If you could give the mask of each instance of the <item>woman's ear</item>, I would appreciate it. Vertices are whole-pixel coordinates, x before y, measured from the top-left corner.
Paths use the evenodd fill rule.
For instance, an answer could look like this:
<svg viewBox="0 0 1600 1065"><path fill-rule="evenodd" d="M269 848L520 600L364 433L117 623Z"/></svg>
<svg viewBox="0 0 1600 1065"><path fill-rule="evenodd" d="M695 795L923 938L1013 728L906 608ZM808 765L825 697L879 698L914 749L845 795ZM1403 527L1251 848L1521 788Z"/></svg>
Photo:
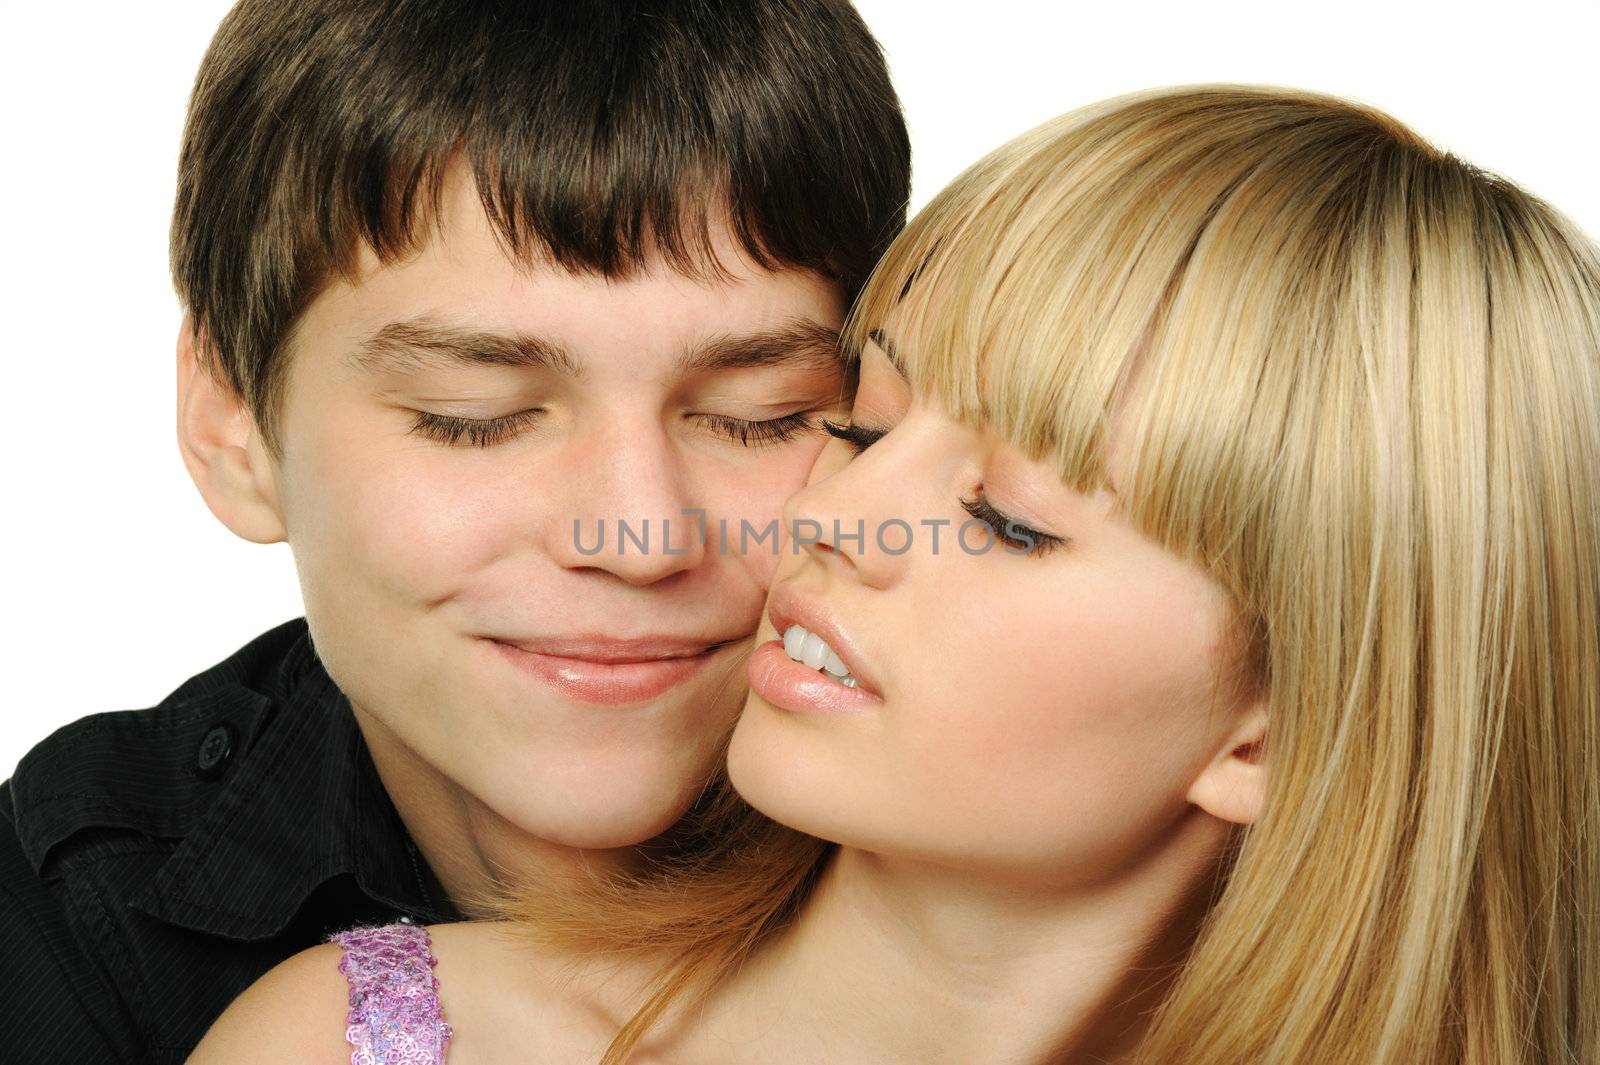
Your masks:
<svg viewBox="0 0 1600 1065"><path fill-rule="evenodd" d="M1222 820L1240 824L1251 824L1259 815L1265 798L1266 776L1265 748L1267 725L1266 707L1259 703L1251 706L1241 717L1214 758L1193 782L1187 795L1187 800Z"/></svg>
<svg viewBox="0 0 1600 1065"><path fill-rule="evenodd" d="M278 543L288 538L277 494L275 471L247 403L230 385L208 369L204 350L208 341L203 329L197 338L189 315L184 316L177 342L177 432L180 451L187 470L211 512L236 535L257 543Z"/></svg>

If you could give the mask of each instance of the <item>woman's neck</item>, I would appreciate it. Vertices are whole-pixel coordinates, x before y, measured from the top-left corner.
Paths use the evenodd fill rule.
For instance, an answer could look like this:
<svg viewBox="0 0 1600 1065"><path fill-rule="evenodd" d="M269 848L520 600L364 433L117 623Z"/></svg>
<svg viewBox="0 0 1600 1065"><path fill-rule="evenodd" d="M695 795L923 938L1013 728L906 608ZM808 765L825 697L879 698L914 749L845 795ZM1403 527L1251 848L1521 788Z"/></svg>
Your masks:
<svg viewBox="0 0 1600 1065"><path fill-rule="evenodd" d="M759 1048L761 1061L781 1064L830 1060L892 1065L1021 1065L1117 1061L1136 1041L1190 944L1207 902L1228 826L1194 809L1181 816L1140 865L1092 886L1054 890L1005 884L938 866L841 847L797 922L740 971L710 1002L695 1024L693 1061L710 1061Z"/></svg>

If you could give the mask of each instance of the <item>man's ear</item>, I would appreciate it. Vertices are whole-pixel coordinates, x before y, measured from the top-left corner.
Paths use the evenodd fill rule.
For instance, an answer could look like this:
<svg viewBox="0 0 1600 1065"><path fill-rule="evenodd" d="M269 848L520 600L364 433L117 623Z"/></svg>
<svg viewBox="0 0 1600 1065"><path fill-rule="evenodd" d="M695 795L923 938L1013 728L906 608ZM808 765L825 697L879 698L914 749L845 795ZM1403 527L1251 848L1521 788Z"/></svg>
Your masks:
<svg viewBox="0 0 1600 1065"><path fill-rule="evenodd" d="M1264 703L1255 703L1243 714L1214 759L1193 782L1187 795L1187 800L1222 820L1241 824L1251 824L1259 816L1265 797L1267 767L1265 757L1267 714Z"/></svg>
<svg viewBox="0 0 1600 1065"><path fill-rule="evenodd" d="M206 335L195 336L190 316L186 314L180 328L177 344L177 430L179 446L187 470L211 512L236 535L259 544L285 541L286 529L279 504L275 472L247 402L204 364Z"/></svg>

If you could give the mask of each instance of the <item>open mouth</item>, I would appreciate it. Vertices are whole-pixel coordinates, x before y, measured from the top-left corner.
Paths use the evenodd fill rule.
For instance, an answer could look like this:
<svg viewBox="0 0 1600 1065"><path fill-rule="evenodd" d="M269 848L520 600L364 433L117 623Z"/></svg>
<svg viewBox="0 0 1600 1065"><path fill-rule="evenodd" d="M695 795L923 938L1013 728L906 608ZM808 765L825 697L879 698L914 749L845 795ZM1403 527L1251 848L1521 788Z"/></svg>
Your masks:
<svg viewBox="0 0 1600 1065"><path fill-rule="evenodd" d="M798 624L790 624L783 634L783 648L786 655L792 660L819 671L824 677L851 688L857 687L857 682L843 661L821 636Z"/></svg>

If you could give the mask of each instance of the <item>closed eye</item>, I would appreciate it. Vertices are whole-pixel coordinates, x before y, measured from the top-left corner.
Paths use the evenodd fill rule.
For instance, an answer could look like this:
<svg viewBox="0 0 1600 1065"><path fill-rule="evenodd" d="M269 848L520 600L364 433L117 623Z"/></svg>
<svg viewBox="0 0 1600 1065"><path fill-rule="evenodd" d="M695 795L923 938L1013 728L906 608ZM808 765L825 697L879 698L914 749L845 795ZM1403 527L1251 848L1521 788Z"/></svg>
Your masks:
<svg viewBox="0 0 1600 1065"><path fill-rule="evenodd" d="M888 430L860 425L856 423L839 424L827 419L822 419L822 427L832 437L846 441L858 455L887 434Z"/></svg>
<svg viewBox="0 0 1600 1065"><path fill-rule="evenodd" d="M487 448L508 441L530 427L544 412L543 408L534 408L500 417L480 420L415 410L411 432L453 446L465 443L478 448ZM772 419L750 420L715 414L693 415L711 432L747 447L787 442L814 428L804 412Z"/></svg>
<svg viewBox="0 0 1600 1065"><path fill-rule="evenodd" d="M961 500L962 507L974 518L987 524L998 540L1006 544L1009 553L1039 556L1066 542L1066 538L1043 532L1026 525L994 508L983 495L981 489L975 498Z"/></svg>
<svg viewBox="0 0 1600 1065"><path fill-rule="evenodd" d="M742 419L724 415L710 414L695 415L712 431L744 446L750 447L787 442L802 434L815 429L806 413L800 412L771 419L757 420Z"/></svg>
<svg viewBox="0 0 1600 1065"><path fill-rule="evenodd" d="M994 508L980 491L975 498L960 500L962 507L973 517L987 524L999 541L1006 544L1009 553L1041 556L1056 547L1067 543L1069 538L1048 533L1032 528ZM886 435L889 430L865 426L856 423L840 424L823 418L821 425L830 436L845 441L859 454Z"/></svg>
<svg viewBox="0 0 1600 1065"><path fill-rule="evenodd" d="M531 426L544 412L543 408L533 408L496 418L476 419L437 414L423 411L415 411L411 432L452 446L460 444L463 438L472 446L482 448L490 447L510 439Z"/></svg>

